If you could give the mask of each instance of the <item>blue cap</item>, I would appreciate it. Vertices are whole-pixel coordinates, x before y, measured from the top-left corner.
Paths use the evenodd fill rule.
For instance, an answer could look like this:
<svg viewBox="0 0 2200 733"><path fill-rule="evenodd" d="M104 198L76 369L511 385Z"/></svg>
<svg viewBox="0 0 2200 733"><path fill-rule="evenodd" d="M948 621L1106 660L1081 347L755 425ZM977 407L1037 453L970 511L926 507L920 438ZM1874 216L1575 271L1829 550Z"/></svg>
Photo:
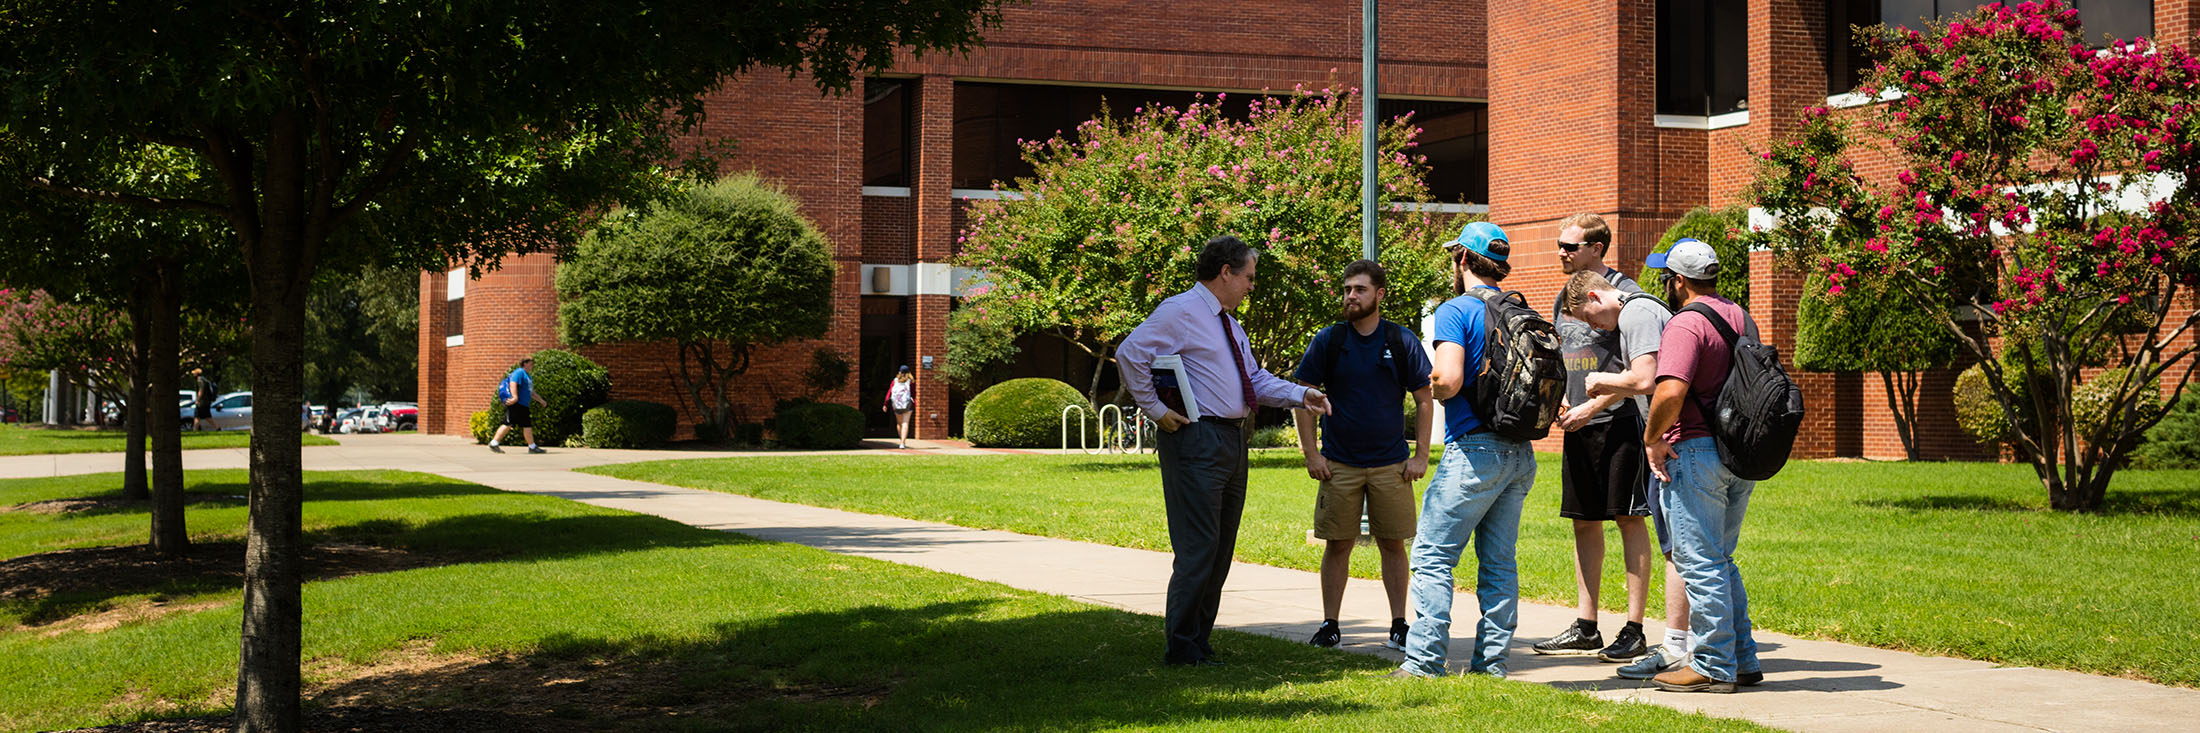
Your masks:
<svg viewBox="0 0 2200 733"><path fill-rule="evenodd" d="M1465 226L1455 240L1445 243L1445 247L1460 246L1497 262L1507 261L1508 255L1491 253L1490 243L1494 241L1509 241L1508 237L1500 227L1487 221L1476 221Z"/></svg>

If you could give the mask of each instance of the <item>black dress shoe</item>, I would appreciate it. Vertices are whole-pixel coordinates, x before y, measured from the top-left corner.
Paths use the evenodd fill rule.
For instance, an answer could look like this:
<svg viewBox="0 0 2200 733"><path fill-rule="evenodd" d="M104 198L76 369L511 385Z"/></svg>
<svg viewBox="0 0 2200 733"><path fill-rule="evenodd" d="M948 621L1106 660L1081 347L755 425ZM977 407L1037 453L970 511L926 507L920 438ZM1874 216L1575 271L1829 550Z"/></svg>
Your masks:
<svg viewBox="0 0 2200 733"><path fill-rule="evenodd" d="M1762 683L1764 676L1760 670L1756 672L1746 672L1738 673L1736 683L1741 686L1756 686Z"/></svg>

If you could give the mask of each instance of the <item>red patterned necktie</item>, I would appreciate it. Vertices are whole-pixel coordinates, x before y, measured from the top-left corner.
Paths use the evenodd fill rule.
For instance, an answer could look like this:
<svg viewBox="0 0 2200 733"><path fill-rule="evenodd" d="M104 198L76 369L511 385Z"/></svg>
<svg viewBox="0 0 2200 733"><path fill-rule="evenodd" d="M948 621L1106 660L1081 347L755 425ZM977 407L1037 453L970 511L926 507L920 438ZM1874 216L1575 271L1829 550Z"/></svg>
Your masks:
<svg viewBox="0 0 2200 733"><path fill-rule="evenodd" d="M1242 395L1245 407L1245 417L1251 417L1257 404L1254 391L1243 358L1237 345L1236 337L1227 313L1218 311L1218 317L1221 321L1225 337L1225 345L1231 356L1241 380Z"/></svg>

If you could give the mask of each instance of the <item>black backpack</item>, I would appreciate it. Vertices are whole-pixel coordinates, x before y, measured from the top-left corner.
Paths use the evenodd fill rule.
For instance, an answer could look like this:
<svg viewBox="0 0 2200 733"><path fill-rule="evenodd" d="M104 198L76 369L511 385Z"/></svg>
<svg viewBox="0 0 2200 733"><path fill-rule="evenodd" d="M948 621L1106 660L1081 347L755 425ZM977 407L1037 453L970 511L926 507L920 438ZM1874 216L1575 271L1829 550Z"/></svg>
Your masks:
<svg viewBox="0 0 2200 733"><path fill-rule="evenodd" d="M1732 364L1725 385L1705 414L1711 427L1722 463L1737 477L1747 480L1766 480L1775 475L1788 460L1806 410L1800 390L1781 366L1777 349L1740 334L1706 304L1692 303L1680 311L1697 313L1709 321L1731 348Z"/></svg>
<svg viewBox="0 0 2200 733"><path fill-rule="evenodd" d="M1546 438L1565 397L1567 382L1558 333L1553 324L1528 305L1525 296L1518 291L1499 292L1486 288L1472 288L1468 290L1487 305L1483 366L1475 381L1470 402L1484 428L1510 440L1529 441Z"/></svg>
<svg viewBox="0 0 2200 733"><path fill-rule="evenodd" d="M1410 394L1429 375L1412 375L1407 373L1407 359L1406 332L1404 327L1384 319L1379 322L1378 329L1383 332L1387 349L1392 357L1394 376L1399 387ZM1334 382L1337 366L1343 352L1345 333L1338 331L1328 339L1324 355L1324 379ZM1333 330L1350 328L1349 322L1339 321L1328 328Z"/></svg>

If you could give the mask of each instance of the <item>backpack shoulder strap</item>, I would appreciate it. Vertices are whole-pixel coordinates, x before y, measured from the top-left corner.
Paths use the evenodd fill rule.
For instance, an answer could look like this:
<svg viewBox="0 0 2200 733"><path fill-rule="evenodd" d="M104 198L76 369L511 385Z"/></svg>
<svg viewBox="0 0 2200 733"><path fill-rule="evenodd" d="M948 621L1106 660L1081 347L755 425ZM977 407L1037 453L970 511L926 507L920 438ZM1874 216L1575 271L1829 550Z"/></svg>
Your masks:
<svg viewBox="0 0 2200 733"><path fill-rule="evenodd" d="M1638 291L1624 294L1621 299L1622 305L1639 300L1647 300L1655 304L1670 314L1673 310L1663 299L1650 293Z"/></svg>
<svg viewBox="0 0 2200 733"><path fill-rule="evenodd" d="M1339 328L1348 325L1345 321L1336 321L1316 334L1316 339L1324 339L1323 382L1322 386L1326 389L1334 383L1336 370L1344 347Z"/></svg>
<svg viewBox="0 0 2200 733"><path fill-rule="evenodd" d="M1740 337L1734 329L1708 305L1697 301L1686 306L1679 312L1684 313L1694 312L1702 316L1719 332L1731 350L1739 345Z"/></svg>
<svg viewBox="0 0 2200 733"><path fill-rule="evenodd" d="M1386 347L1392 355L1394 376L1399 387L1409 393L1413 390L1411 378L1407 370L1407 332L1404 326L1384 319L1379 327L1385 331Z"/></svg>

